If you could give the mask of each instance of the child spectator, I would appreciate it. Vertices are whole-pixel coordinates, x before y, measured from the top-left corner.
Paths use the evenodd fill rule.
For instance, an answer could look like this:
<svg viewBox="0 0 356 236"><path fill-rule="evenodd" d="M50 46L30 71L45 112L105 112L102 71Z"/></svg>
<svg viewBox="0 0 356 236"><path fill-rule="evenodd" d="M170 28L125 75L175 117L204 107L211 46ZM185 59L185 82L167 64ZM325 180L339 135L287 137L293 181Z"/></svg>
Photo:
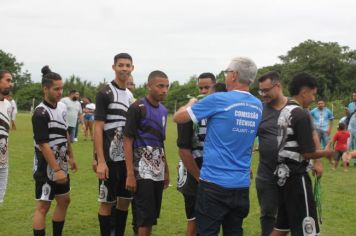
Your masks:
<svg viewBox="0 0 356 236"><path fill-rule="evenodd" d="M338 130L335 134L331 143L332 148L335 150L335 154L334 158L333 165L332 169L335 170L337 166L339 161L343 155L347 150L348 145L347 143L348 139L350 136L350 134L348 130L346 130L346 125L343 123L339 123ZM348 171L348 161L345 161L343 158L343 163L344 171Z"/></svg>

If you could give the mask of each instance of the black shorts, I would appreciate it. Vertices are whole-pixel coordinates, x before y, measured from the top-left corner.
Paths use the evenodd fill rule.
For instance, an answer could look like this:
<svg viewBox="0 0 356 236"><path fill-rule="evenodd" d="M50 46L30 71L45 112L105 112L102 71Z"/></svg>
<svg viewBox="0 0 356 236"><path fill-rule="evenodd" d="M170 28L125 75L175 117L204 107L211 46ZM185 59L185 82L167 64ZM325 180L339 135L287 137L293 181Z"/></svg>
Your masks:
<svg viewBox="0 0 356 236"><path fill-rule="evenodd" d="M312 184L309 175L306 173L302 174L298 174L290 176L287 180L284 186L279 187L280 201L279 200L278 214L276 222L275 229L279 231L291 231L292 235L305 235L303 232L305 231L311 233L307 235L312 235L319 234L319 226L318 224L316 206L312 190ZM313 231L316 234L312 234Z"/></svg>
<svg viewBox="0 0 356 236"><path fill-rule="evenodd" d="M177 181L177 190L183 193L183 194L196 195L197 190L198 186L198 182L196 180L187 170L184 165L182 161L179 162L179 167ZM195 158L195 161L196 163L199 168L200 169L202 165L202 158Z"/></svg>
<svg viewBox="0 0 356 236"><path fill-rule="evenodd" d="M131 199L132 199L132 195L130 191L126 190L126 166L125 161L119 161L117 162L108 162L107 164L109 171L109 178L106 180L99 180L99 196L98 200L99 202L108 203L115 203L118 197L122 198Z"/></svg>
<svg viewBox="0 0 356 236"><path fill-rule="evenodd" d="M336 161L340 161L341 158L344 152L342 151L336 151L334 156L334 160Z"/></svg>
<svg viewBox="0 0 356 236"><path fill-rule="evenodd" d="M35 180L35 199L38 200L47 201L51 201L57 196L69 194L70 190L70 181L69 174L67 177L68 181L64 184L57 184L56 182L48 180L41 181L39 180Z"/></svg>
<svg viewBox="0 0 356 236"><path fill-rule="evenodd" d="M196 195L193 195L183 194L185 205L185 211L188 222L189 221L195 220L196 216L195 213L195 209Z"/></svg>
<svg viewBox="0 0 356 236"><path fill-rule="evenodd" d="M161 206L163 190L164 186L164 181L154 181L150 179L142 179L137 181L137 187L135 195L134 193L135 209L135 215L136 225L139 227L149 227L157 224L157 218L159 218Z"/></svg>

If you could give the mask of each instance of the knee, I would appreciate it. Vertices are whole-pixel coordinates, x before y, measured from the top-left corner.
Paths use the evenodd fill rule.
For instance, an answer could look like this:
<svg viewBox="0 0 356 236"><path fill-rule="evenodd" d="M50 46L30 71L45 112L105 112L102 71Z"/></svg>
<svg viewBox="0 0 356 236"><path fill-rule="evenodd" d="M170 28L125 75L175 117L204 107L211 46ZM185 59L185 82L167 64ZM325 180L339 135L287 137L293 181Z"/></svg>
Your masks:
<svg viewBox="0 0 356 236"><path fill-rule="evenodd" d="M107 203L102 202L100 205L99 210L98 214L99 213L101 215L110 215L111 213L111 209L114 205L115 204Z"/></svg>
<svg viewBox="0 0 356 236"><path fill-rule="evenodd" d="M57 202L58 206L63 207L68 207L71 201L70 197L69 196L67 197L62 198L59 200L57 200Z"/></svg>
<svg viewBox="0 0 356 236"><path fill-rule="evenodd" d="M39 204L38 206L37 204L36 210L37 212L44 216L48 213L50 206L51 205L43 204Z"/></svg>
<svg viewBox="0 0 356 236"><path fill-rule="evenodd" d="M132 200L128 199L119 198L117 202L117 204L116 208L123 211L127 211L129 207L131 201Z"/></svg>

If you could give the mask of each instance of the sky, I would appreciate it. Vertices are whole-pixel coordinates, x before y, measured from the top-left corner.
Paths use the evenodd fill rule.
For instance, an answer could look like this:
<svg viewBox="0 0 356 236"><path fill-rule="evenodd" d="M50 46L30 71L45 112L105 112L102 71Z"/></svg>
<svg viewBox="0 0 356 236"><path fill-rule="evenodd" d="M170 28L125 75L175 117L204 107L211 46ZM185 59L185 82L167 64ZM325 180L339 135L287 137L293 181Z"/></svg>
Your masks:
<svg viewBox="0 0 356 236"><path fill-rule="evenodd" d="M341 45L356 49L356 1L336 0L268 0L251 0L247 1L231 0L140 0L84 0L1 0L0 15L0 49L15 56L18 61L24 63L23 69L31 73L33 81L40 81L41 77L40 71L43 65L49 65L51 69L66 78L74 74L82 79L97 84L105 78L108 82L115 77L111 68L113 58L117 53L126 52L132 56L135 68L132 74L136 84L143 84L147 79L149 73L154 70L163 70L171 81L186 82L191 76L206 72L217 74L227 66L232 58L239 56L246 56L254 60L259 68L281 62L277 57L286 54L291 48L308 39L326 42L337 42Z"/></svg>

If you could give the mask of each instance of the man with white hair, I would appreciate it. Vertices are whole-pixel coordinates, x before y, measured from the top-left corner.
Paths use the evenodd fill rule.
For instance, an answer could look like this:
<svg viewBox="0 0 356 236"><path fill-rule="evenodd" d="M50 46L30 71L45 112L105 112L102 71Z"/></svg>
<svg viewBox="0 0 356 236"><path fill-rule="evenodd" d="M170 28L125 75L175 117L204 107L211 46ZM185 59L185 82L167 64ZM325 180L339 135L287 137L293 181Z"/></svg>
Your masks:
<svg viewBox="0 0 356 236"><path fill-rule="evenodd" d="M204 147L204 160L200 174L196 205L197 235L211 236L219 234L220 227L222 224L224 235L243 235L242 223L249 211L249 195L251 154L253 144L262 115L262 106L261 101L249 93L249 86L255 79L257 72L257 67L251 59L243 57L238 57L233 59L225 72L225 81L228 92L212 94L200 100L192 99L175 113L174 121L178 123L184 123L191 120L196 123L203 119L209 119Z"/></svg>

